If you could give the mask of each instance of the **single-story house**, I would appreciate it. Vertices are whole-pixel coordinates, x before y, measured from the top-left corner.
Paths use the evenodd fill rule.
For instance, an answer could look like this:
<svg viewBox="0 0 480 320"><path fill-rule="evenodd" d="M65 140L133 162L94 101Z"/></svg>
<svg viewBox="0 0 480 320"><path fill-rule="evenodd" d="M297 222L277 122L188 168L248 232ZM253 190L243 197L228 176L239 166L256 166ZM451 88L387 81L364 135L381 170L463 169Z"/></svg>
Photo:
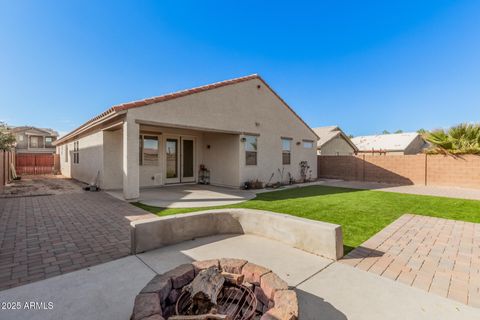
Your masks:
<svg viewBox="0 0 480 320"><path fill-rule="evenodd" d="M56 149L53 143L58 138L58 134L55 130L47 128L39 128L31 126L20 126L16 127L11 127L10 130L14 134L16 141L15 149L16 153L20 153L51 154L55 153Z"/></svg>
<svg viewBox="0 0 480 320"><path fill-rule="evenodd" d="M317 142L317 155L354 155L358 150L354 143L350 139L338 126L327 126L321 127L313 128L314 132L318 135L319 139Z"/></svg>
<svg viewBox="0 0 480 320"><path fill-rule="evenodd" d="M420 153L426 148L428 147L428 144L419 133L413 132L407 133L385 134L380 135L362 136L355 137L351 139L352 141L357 147L360 153L376 155L412 155Z"/></svg>
<svg viewBox="0 0 480 320"><path fill-rule="evenodd" d="M114 106L57 140L56 144L60 157L62 174L88 183L97 180L102 189L123 189L124 199L135 199L139 197L140 188L180 183L193 183L198 181L200 165L210 171L210 184L238 188L247 181L254 180L275 182L288 177L288 172L296 180L302 179L300 161L309 163L308 178L317 179L316 141L318 137L312 130L259 75L251 75L173 93Z"/></svg>

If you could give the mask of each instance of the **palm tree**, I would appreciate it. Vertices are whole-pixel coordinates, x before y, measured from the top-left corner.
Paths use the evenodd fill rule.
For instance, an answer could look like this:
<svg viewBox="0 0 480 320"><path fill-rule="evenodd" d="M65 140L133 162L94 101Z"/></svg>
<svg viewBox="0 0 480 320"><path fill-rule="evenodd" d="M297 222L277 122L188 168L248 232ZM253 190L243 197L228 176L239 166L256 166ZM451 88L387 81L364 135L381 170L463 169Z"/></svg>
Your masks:
<svg viewBox="0 0 480 320"><path fill-rule="evenodd" d="M435 130L425 135L425 139L432 144L433 148L430 150L435 153L454 154L480 154L480 124L470 124L462 123L447 130L441 129Z"/></svg>

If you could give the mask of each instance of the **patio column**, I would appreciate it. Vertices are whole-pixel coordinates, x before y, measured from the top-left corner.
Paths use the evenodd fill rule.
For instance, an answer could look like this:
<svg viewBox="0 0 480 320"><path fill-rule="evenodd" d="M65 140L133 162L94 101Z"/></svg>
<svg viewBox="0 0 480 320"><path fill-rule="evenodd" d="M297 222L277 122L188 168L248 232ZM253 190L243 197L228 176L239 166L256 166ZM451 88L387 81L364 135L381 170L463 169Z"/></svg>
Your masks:
<svg viewBox="0 0 480 320"><path fill-rule="evenodd" d="M139 125L133 119L128 119L123 124L123 195L126 200L133 200L139 198Z"/></svg>

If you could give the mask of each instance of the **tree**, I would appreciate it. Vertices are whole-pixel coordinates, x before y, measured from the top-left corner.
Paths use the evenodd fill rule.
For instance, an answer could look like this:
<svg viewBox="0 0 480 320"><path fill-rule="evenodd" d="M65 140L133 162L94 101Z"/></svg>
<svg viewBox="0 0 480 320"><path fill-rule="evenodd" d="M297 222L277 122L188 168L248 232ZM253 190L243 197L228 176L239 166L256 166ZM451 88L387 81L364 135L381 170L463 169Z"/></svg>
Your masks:
<svg viewBox="0 0 480 320"><path fill-rule="evenodd" d="M423 135L429 132L425 129L421 128L422 129L417 130L417 134L418 133L422 135Z"/></svg>
<svg viewBox="0 0 480 320"><path fill-rule="evenodd" d="M0 150L7 151L11 149L13 147L16 140L14 135L12 133L8 127L5 122L0 122Z"/></svg>
<svg viewBox="0 0 480 320"><path fill-rule="evenodd" d="M396 134L403 133L403 130L400 129L400 130L395 131Z"/></svg>
<svg viewBox="0 0 480 320"><path fill-rule="evenodd" d="M435 153L452 154L480 154L480 124L470 124L462 123L447 130L439 129L433 131L426 134L426 140L432 144L431 152Z"/></svg>
<svg viewBox="0 0 480 320"><path fill-rule="evenodd" d="M383 134L389 134L391 133L387 130L383 130L382 133Z"/></svg>

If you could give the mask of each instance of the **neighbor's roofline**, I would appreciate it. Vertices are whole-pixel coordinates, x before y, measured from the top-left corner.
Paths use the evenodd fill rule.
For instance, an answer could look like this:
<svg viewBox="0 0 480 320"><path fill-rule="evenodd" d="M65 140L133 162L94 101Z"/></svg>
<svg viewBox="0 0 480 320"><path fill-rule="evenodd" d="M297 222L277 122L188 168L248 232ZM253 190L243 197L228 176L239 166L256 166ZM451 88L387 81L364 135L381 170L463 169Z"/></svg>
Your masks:
<svg viewBox="0 0 480 320"><path fill-rule="evenodd" d="M327 140L320 144L320 146L317 145L317 148L320 148L335 138L339 136L343 137L343 138L355 151L359 151L358 147L354 144L348 136L338 127L336 128L339 128L339 131L334 134L336 135L333 135Z"/></svg>
<svg viewBox="0 0 480 320"><path fill-rule="evenodd" d="M257 74L253 74L247 76L226 80L210 84L183 90L171 93L153 97L116 105L113 106L104 112L94 117L56 141L55 145L59 145L88 128L103 122L105 120L111 118L111 114L122 113L130 109L145 106L178 98L222 87L255 79L259 79L303 124L318 138L318 136L312 129L270 86L270 85Z"/></svg>

